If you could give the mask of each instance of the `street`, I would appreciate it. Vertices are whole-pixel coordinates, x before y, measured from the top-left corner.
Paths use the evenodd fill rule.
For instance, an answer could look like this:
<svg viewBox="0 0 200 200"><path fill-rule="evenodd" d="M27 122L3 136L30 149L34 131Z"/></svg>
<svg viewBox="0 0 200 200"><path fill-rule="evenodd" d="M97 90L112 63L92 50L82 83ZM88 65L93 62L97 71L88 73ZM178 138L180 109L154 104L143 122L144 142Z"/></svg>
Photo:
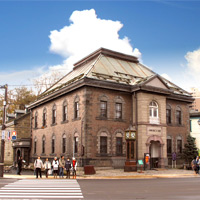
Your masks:
<svg viewBox="0 0 200 200"><path fill-rule="evenodd" d="M56 179L58 180L50 179L27 179L23 180L7 179L0 179L0 183L1 187L0 192L0 199L81 199L92 200L96 199L101 200L130 199L128 200L138 199L136 200L143 199L153 200L157 199L172 200L176 199L185 200L195 200L200 199L200 192L199 188L200 178L198 177L196 178L184 178L156 179L110 179L108 180L104 179L100 180L90 179L86 180L82 179L76 180ZM3 187L4 184L8 184L6 185Z"/></svg>

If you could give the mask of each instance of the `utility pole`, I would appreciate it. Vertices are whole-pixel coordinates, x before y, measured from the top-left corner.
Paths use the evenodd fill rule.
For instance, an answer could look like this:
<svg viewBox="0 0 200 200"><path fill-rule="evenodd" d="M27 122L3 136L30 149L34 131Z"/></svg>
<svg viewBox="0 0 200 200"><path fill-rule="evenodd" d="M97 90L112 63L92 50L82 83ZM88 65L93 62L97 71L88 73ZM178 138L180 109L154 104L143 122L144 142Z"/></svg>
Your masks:
<svg viewBox="0 0 200 200"><path fill-rule="evenodd" d="M5 123L6 121L6 112L7 96L7 89L8 85L7 84L3 86L0 86L0 89L5 89L5 94L3 104L3 114L2 127L2 131L6 129ZM2 137L1 142L1 148L0 163L0 177L3 177L4 169L4 151L5 141Z"/></svg>

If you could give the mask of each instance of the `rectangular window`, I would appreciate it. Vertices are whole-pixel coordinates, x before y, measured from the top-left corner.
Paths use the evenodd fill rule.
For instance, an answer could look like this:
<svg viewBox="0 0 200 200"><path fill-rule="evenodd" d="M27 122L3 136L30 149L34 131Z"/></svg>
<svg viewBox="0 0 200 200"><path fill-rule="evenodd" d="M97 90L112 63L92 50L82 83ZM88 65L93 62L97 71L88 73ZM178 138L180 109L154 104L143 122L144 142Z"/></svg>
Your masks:
<svg viewBox="0 0 200 200"><path fill-rule="evenodd" d="M177 124L181 125L181 111L177 110L176 113L176 118Z"/></svg>
<svg viewBox="0 0 200 200"><path fill-rule="evenodd" d="M78 153L78 137L74 137L74 153Z"/></svg>
<svg viewBox="0 0 200 200"><path fill-rule="evenodd" d="M56 122L56 110L53 110L52 113L52 124L55 124Z"/></svg>
<svg viewBox="0 0 200 200"><path fill-rule="evenodd" d="M180 140L177 140L177 153L182 153L182 140L178 139Z"/></svg>
<svg viewBox="0 0 200 200"><path fill-rule="evenodd" d="M75 102L75 119L79 117L79 103L77 102Z"/></svg>
<svg viewBox="0 0 200 200"><path fill-rule="evenodd" d="M116 109L116 119L122 119L122 103L116 103L115 107Z"/></svg>
<svg viewBox="0 0 200 200"><path fill-rule="evenodd" d="M63 121L66 121L67 119L67 108L66 104L63 108Z"/></svg>
<svg viewBox="0 0 200 200"><path fill-rule="evenodd" d="M107 137L105 136L101 136L100 139L100 154L107 154Z"/></svg>
<svg viewBox="0 0 200 200"><path fill-rule="evenodd" d="M101 101L100 104L100 116L103 117L107 118L107 102L105 101Z"/></svg>
<svg viewBox="0 0 200 200"><path fill-rule="evenodd" d="M166 112L166 120L167 124L171 124L171 109L167 109Z"/></svg>
<svg viewBox="0 0 200 200"><path fill-rule="evenodd" d="M62 141L62 153L65 153L66 151L66 138L63 138Z"/></svg>
<svg viewBox="0 0 200 200"><path fill-rule="evenodd" d="M122 155L122 137L117 137L116 140L116 154L118 155Z"/></svg>
<svg viewBox="0 0 200 200"><path fill-rule="evenodd" d="M167 154L171 154L172 152L172 140L171 139L167 139Z"/></svg>

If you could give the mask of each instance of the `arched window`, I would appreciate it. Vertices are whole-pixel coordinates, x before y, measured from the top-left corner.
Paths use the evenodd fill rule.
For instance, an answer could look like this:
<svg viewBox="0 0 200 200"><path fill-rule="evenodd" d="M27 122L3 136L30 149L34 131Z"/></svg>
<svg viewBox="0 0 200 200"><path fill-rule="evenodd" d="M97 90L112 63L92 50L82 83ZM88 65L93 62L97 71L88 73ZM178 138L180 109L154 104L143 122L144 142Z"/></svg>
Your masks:
<svg viewBox="0 0 200 200"><path fill-rule="evenodd" d="M176 123L179 125L183 124L182 123L182 119L181 114L182 116L181 108L178 106L176 109Z"/></svg>
<svg viewBox="0 0 200 200"><path fill-rule="evenodd" d="M116 136L116 155L120 156L121 154L122 156L123 150L123 138L122 133L117 133Z"/></svg>
<svg viewBox="0 0 200 200"><path fill-rule="evenodd" d="M115 119L121 120L123 117L123 107L124 101L122 97L121 96L117 96L115 99Z"/></svg>
<svg viewBox="0 0 200 200"><path fill-rule="evenodd" d="M78 133L75 133L74 138L74 153L78 153Z"/></svg>
<svg viewBox="0 0 200 200"><path fill-rule="evenodd" d="M171 124L171 106L169 105L167 105L166 110L166 122L167 124Z"/></svg>
<svg viewBox="0 0 200 200"><path fill-rule="evenodd" d="M79 110L79 99L78 95L75 99L74 104L74 119L78 119L79 117L79 113L80 115Z"/></svg>
<svg viewBox="0 0 200 200"><path fill-rule="evenodd" d="M63 106L63 122L67 121L68 110L67 103L68 102L64 101Z"/></svg>
<svg viewBox="0 0 200 200"><path fill-rule="evenodd" d="M51 144L52 149L52 154L56 153L55 152L55 134L54 136L53 134L51 143L52 145Z"/></svg>
<svg viewBox="0 0 200 200"><path fill-rule="evenodd" d="M171 136L167 136L167 154L171 154L172 152L172 137Z"/></svg>
<svg viewBox="0 0 200 200"><path fill-rule="evenodd" d="M55 124L56 122L56 105L54 103L52 110L52 124Z"/></svg>
<svg viewBox="0 0 200 200"><path fill-rule="evenodd" d="M182 152L182 138L183 137L179 136L177 138L177 153L181 154Z"/></svg>
<svg viewBox="0 0 200 200"><path fill-rule="evenodd" d="M100 136L100 154L107 154L108 151L107 150L108 146L107 148L107 139L108 141L107 137L107 133L106 132L102 132Z"/></svg>
<svg viewBox="0 0 200 200"><path fill-rule="evenodd" d="M158 118L158 104L154 101L152 101L149 105L149 116L154 118Z"/></svg>
<svg viewBox="0 0 200 200"><path fill-rule="evenodd" d="M66 136L67 135L63 134L62 139L62 153L66 153Z"/></svg>
<svg viewBox="0 0 200 200"><path fill-rule="evenodd" d="M38 128L38 112L36 112L35 115L35 128Z"/></svg>
<svg viewBox="0 0 200 200"><path fill-rule="evenodd" d="M43 113L43 127L46 127L47 123L47 113L46 108L44 108Z"/></svg>
<svg viewBox="0 0 200 200"><path fill-rule="evenodd" d="M42 154L46 153L45 152L45 136L43 136L42 139Z"/></svg>
<svg viewBox="0 0 200 200"><path fill-rule="evenodd" d="M37 138L35 136L34 143L34 154L38 153L37 152Z"/></svg>

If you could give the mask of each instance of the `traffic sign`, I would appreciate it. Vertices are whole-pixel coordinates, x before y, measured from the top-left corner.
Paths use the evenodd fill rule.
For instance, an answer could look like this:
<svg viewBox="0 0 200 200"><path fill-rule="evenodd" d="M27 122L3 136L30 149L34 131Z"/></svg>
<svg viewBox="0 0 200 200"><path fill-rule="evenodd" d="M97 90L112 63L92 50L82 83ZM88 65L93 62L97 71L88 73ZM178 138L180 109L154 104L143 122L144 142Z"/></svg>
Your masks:
<svg viewBox="0 0 200 200"><path fill-rule="evenodd" d="M3 129L2 134L2 140L5 140L5 131Z"/></svg>
<svg viewBox="0 0 200 200"><path fill-rule="evenodd" d="M7 139L10 140L11 138L11 132L9 130L7 133Z"/></svg>
<svg viewBox="0 0 200 200"><path fill-rule="evenodd" d="M12 131L12 140L16 140L17 139L17 135L16 131Z"/></svg>

